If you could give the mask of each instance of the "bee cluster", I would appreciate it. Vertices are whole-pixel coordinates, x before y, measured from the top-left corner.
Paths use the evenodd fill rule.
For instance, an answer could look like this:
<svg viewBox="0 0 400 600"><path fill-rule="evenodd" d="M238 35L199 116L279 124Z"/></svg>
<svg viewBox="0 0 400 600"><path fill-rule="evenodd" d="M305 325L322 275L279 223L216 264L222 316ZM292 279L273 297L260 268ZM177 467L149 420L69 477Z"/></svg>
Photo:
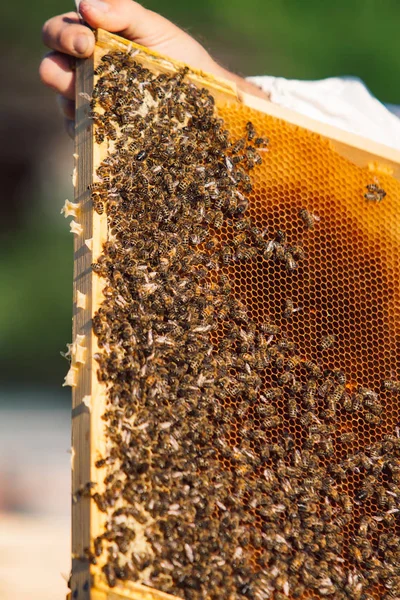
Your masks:
<svg viewBox="0 0 400 600"><path fill-rule="evenodd" d="M103 301L92 321L98 344L98 378L106 386L108 402L104 418L108 450L95 464L104 471L104 491L90 491L100 511L106 513L106 526L90 551L92 562L99 561L111 588L120 580L133 580L189 600L300 598L307 591L333 599L367 600L378 584L381 598L389 600L400 595L400 537L394 532L400 509L400 439L396 431L360 451L354 450L355 437L350 418L358 412L372 426L380 422L383 407L376 392L363 386L351 391L341 370L328 370L303 356L275 323L254 321L241 298L234 294L229 275L230 264L273 261L291 274L305 255L301 247L290 244L284 231L261 231L246 214L252 181L249 173L262 162L261 153L268 149L268 139L258 135L250 121L239 140L232 139L218 115L212 94L187 80L187 68L170 75L152 73L126 52L113 52L102 57L91 103L97 143L108 143L108 154L97 169L97 180L91 185L94 210L107 216L109 236L93 269L104 280ZM355 507L370 502L374 515L355 518ZM288 299L283 312L286 320L303 309ZM336 417L340 410L349 414L348 430L338 430ZM320 341L321 352L338 344L330 331ZM313 228L318 218L304 210L299 213L307 228ZM386 380L382 388L393 393L400 392L400 383ZM343 493L342 483L353 480L354 494ZM296 423L298 436L289 434L287 423ZM265 369L272 373L273 385L265 384ZM233 234L219 237L229 226ZM277 407L286 405L284 418Z"/></svg>

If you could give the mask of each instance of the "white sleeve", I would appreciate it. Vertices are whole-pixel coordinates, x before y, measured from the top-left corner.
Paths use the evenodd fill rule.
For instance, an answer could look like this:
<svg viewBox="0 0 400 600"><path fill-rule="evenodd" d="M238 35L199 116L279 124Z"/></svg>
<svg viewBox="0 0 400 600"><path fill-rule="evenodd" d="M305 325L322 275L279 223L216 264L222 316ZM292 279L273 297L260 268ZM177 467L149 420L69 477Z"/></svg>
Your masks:
<svg viewBox="0 0 400 600"><path fill-rule="evenodd" d="M269 94L272 102L307 116L400 150L400 119L390 111L371 94L362 81L354 78L331 78L315 81L287 80L283 78L268 76L257 76L247 78ZM397 112L395 107L393 107L393 113Z"/></svg>

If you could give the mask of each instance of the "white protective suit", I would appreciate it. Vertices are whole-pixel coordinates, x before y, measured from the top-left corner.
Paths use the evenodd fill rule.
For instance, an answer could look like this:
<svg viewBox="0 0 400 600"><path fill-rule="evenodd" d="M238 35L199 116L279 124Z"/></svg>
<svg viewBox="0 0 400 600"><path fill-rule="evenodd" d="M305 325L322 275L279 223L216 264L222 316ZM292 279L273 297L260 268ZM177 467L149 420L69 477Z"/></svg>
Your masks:
<svg viewBox="0 0 400 600"><path fill-rule="evenodd" d="M400 107L384 105L376 99L359 79L348 77L339 78L337 77L316 81L288 80L280 77L264 76L254 76L247 79L270 94L272 102L307 116L400 150L400 119L396 114L400 115Z"/></svg>

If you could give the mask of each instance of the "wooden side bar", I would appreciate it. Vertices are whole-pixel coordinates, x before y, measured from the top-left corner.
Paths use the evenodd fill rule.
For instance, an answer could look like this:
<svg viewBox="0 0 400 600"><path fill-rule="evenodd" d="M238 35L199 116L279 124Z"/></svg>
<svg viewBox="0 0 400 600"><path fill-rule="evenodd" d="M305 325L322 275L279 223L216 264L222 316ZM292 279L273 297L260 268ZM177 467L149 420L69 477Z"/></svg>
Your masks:
<svg viewBox="0 0 400 600"><path fill-rule="evenodd" d="M92 182L93 166L93 130L89 114L90 109L89 98L93 88L93 58L78 62L76 73L77 80L75 146L76 169L74 174L76 213L76 232L74 236L73 326L73 339L71 351L71 368L70 372L72 388L72 564L71 599L90 600L90 581L89 562L85 556L85 549L90 546L91 531L90 512L90 492L91 472L90 441L91 424L90 401L92 393L92 374L90 359L92 354L91 343L91 328L92 306L91 298L92 282L92 253L87 241L93 237L93 225L89 186ZM85 349L80 352L81 356L76 355L77 346Z"/></svg>

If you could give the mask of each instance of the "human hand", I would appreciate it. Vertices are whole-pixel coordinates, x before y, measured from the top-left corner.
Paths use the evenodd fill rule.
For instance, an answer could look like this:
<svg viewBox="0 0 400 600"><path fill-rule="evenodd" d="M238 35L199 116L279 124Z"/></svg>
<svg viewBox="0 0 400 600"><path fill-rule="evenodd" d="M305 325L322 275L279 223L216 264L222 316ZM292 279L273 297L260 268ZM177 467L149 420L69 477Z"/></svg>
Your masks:
<svg viewBox="0 0 400 600"><path fill-rule="evenodd" d="M162 16L149 10L132 0L82 0L79 7L80 13L85 21L94 29L101 28L130 40L175 59L183 61L194 67L220 77L231 79L244 89L259 95L264 95L258 88L222 68L196 40ZM42 82L57 92L60 106L66 120L67 129L72 135L75 109L75 82L74 63L71 57L84 58L91 56L94 50L95 40L93 32L81 23L76 12L70 12L50 19L43 25L43 42L53 50L43 58L39 71Z"/></svg>

